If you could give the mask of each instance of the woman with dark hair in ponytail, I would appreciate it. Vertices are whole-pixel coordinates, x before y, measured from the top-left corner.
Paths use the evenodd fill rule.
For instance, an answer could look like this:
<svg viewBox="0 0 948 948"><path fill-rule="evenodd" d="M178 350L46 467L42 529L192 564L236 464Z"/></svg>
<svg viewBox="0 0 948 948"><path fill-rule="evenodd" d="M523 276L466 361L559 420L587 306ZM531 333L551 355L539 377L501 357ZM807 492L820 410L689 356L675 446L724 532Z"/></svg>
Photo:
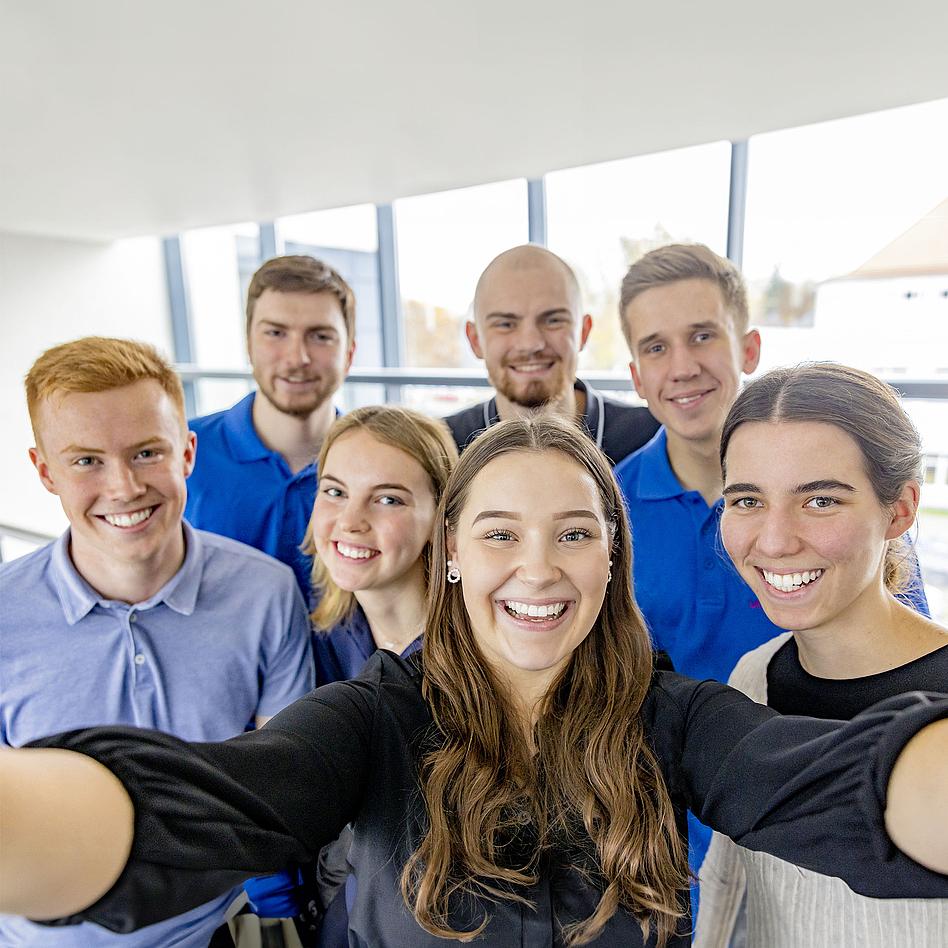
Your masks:
<svg viewBox="0 0 948 948"><path fill-rule="evenodd" d="M914 523L919 502L921 457L919 437L892 388L869 374L833 363L813 363L769 372L744 389L725 420L721 447L725 503L720 533L729 555L775 625L791 630L743 656L728 683L782 713L848 720L878 701L909 691L948 688L948 631L898 600L908 584L918 581L913 550L905 535ZM696 945L727 948L745 900L748 948L794 948L805 945L941 948L948 932L948 900L865 899L841 881L739 846L717 834L701 871L702 897Z"/></svg>
<svg viewBox="0 0 948 948"><path fill-rule="evenodd" d="M820 871L837 873L869 896L948 897L948 698L932 695L901 696L846 724L782 716L717 682L697 682L654 667L650 640L630 592L631 538L608 461L581 431L564 421L504 421L481 435L465 450L444 491L432 536L431 585L422 653L405 658L380 649L354 680L329 684L281 712L261 730L218 744L189 744L168 736L126 728L95 728L47 739L36 748L0 753L0 789L9 788L0 810L0 910L129 930L203 901L247 875L305 860L351 822L354 836L349 858L359 885L348 930L350 946L433 948L446 943L484 946L686 946L689 942L686 810L741 842Z"/></svg>

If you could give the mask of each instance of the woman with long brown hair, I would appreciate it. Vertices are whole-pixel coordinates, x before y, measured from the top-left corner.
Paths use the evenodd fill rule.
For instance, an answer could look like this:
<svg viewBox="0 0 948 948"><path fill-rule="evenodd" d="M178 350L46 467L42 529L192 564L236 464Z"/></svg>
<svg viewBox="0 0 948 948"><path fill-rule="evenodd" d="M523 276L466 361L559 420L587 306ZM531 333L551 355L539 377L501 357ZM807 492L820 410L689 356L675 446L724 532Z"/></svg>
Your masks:
<svg viewBox="0 0 948 948"><path fill-rule="evenodd" d="M437 947L445 939L486 945L687 945L685 808L744 843L844 877L870 895L944 896L948 890L948 825L935 819L948 808L946 701L900 698L845 726L781 716L721 685L653 670L648 636L630 595L631 542L609 465L580 432L561 421L506 421L480 436L464 453L442 498L432 555L433 588L421 661L378 652L358 679L326 686L281 713L263 729L220 744L190 745L162 735L117 728L90 729L45 741L46 750L17 751L2 761L15 790L3 813L11 840L3 857L18 868L4 909L48 916L70 914L114 926L138 926L200 900L244 875L305 858L352 821L359 894L350 920L350 945ZM57 811L61 795L100 788L78 811L98 820L93 858L43 859L43 843L54 834L68 852L89 841L82 818ZM16 790L30 773L54 767L57 781L33 779L28 800ZM890 837L911 853L878 855ZM56 895L43 888L49 872L56 872Z"/></svg>

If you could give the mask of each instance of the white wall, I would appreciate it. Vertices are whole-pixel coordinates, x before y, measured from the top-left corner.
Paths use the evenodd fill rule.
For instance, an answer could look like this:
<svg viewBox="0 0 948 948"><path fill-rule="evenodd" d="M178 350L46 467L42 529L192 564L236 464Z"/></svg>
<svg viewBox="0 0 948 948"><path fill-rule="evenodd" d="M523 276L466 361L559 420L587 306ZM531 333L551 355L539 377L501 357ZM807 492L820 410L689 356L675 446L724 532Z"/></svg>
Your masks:
<svg viewBox="0 0 948 948"><path fill-rule="evenodd" d="M26 452L33 443L23 389L23 378L37 356L48 347L86 334L132 337L155 344L167 355L171 356L171 333L160 240L153 238L128 239L106 244L36 237L0 232L0 437L5 451L0 471L0 523L56 535L66 526L58 500L42 489Z"/></svg>

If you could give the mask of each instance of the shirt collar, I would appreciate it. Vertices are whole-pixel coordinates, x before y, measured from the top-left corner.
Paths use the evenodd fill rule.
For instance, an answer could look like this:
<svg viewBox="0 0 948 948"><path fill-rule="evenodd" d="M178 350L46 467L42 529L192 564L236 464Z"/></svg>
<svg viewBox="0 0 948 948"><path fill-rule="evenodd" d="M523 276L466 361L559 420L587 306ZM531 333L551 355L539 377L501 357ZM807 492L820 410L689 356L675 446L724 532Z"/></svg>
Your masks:
<svg viewBox="0 0 948 948"><path fill-rule="evenodd" d="M236 460L243 462L250 462L269 458L273 453L261 440L254 426L252 412L256 392L252 392L226 412L223 425L228 444Z"/></svg>
<svg viewBox="0 0 948 948"><path fill-rule="evenodd" d="M51 568L54 587L60 602L67 624L73 626L90 613L97 604L108 608L112 601L103 599L86 581L75 567L69 554L71 531L67 530L55 543L51 555ZM136 610L145 610L163 603L182 615L191 615L195 609L203 571L204 560L202 540L186 521L182 521L186 546L185 559L178 571L155 595L143 602L134 604Z"/></svg>
<svg viewBox="0 0 948 948"><path fill-rule="evenodd" d="M602 398L597 391L577 377L574 381L574 391L585 394L585 406L582 420L587 432L601 449L604 426L604 416ZM484 429L499 423L500 419L496 396L492 396L487 402L482 403Z"/></svg>
<svg viewBox="0 0 948 948"><path fill-rule="evenodd" d="M649 500L662 500L680 496L688 492L678 480L671 467L667 452L667 434L663 425L653 437L639 452L640 460L639 473L636 486L638 498Z"/></svg>

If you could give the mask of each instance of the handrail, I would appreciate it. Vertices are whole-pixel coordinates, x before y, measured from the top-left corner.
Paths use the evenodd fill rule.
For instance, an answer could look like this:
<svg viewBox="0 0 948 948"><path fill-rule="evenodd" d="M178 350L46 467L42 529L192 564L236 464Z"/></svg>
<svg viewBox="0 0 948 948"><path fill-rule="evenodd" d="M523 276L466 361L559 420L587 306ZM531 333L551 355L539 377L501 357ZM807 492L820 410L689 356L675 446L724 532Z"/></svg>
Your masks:
<svg viewBox="0 0 948 948"><path fill-rule="evenodd" d="M484 371L479 369L366 367L353 367L345 380L349 384L371 384L469 387L489 389L491 384ZM948 378L935 379L888 377L882 379L907 398L948 400ZM250 369L207 368L191 363L174 366L184 382L205 379L239 380L251 382L254 378ZM631 392L631 381L627 372L580 372L582 379L599 390Z"/></svg>

